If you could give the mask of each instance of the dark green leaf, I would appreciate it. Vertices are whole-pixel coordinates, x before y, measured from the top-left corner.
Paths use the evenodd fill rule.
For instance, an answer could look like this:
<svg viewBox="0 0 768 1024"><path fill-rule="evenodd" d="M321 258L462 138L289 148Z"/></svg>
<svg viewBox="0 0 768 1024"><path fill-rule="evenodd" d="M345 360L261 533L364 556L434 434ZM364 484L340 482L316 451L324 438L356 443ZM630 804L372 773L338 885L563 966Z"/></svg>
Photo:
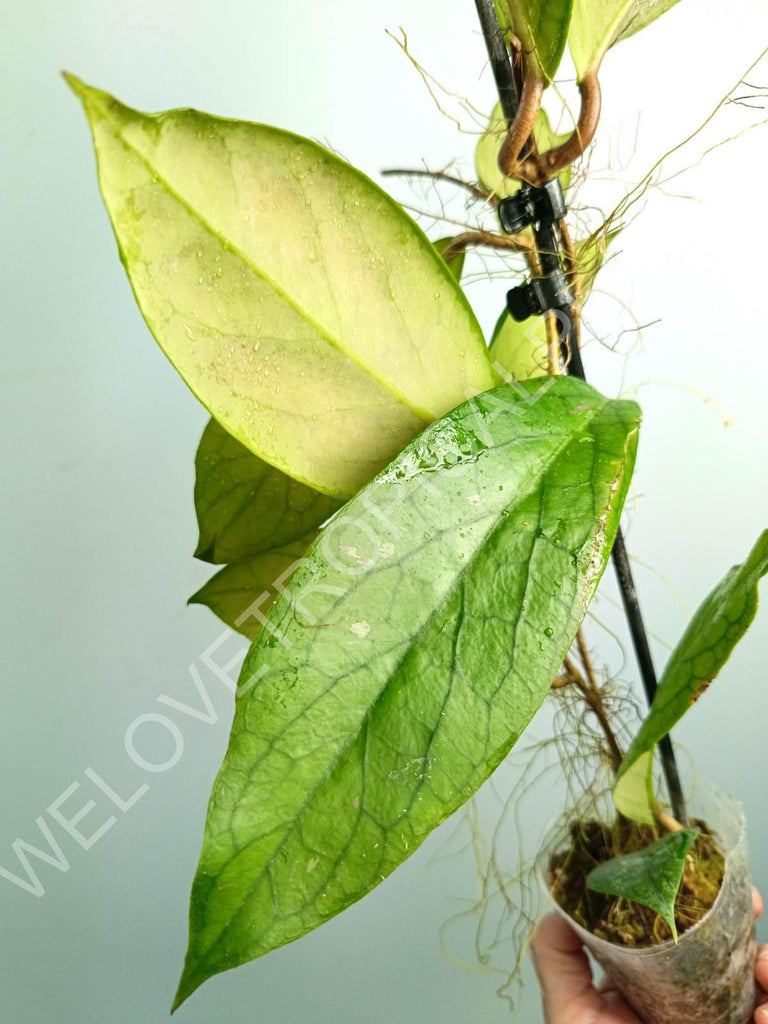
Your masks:
<svg viewBox="0 0 768 1024"><path fill-rule="evenodd" d="M255 638L266 616L302 559L308 548L317 535L313 532L305 537L280 547L274 548L223 568L189 599L190 604L205 605L225 623L251 639Z"/></svg>
<svg viewBox="0 0 768 1024"><path fill-rule="evenodd" d="M722 668L754 618L758 603L758 582L768 571L768 529L761 535L745 562L732 568L699 607L668 662L647 717L626 755L618 774L613 796L617 810L637 820L652 822L648 781L651 772L653 748L699 698Z"/></svg>
<svg viewBox="0 0 768 1024"><path fill-rule="evenodd" d="M540 68L544 80L549 81L553 79L560 64L567 40L574 0L507 0L513 25L526 53L536 60Z"/></svg>
<svg viewBox="0 0 768 1024"><path fill-rule="evenodd" d="M196 455L195 505L199 528L199 540L195 557L214 563L236 562L291 543L314 531L340 507L341 502L299 483L258 458L214 421L210 420L203 433Z"/></svg>
<svg viewBox="0 0 768 1024"><path fill-rule="evenodd" d="M686 829L665 836L642 850L606 861L590 872L586 879L588 887L597 892L617 896L634 901L650 908L660 915L670 927L673 937L677 942L677 931L674 913L675 901L683 874L686 858L694 844L699 833L697 829Z"/></svg>
<svg viewBox="0 0 768 1024"><path fill-rule="evenodd" d="M574 636L605 566L634 462L639 411L633 403L608 401L582 382L564 377L503 386L462 405L418 437L323 530L271 612L244 664L230 746L212 794L202 855L192 894L190 943L176 1006L209 977L298 938L363 896L408 856L434 828L468 798L505 756L540 704Z"/></svg>

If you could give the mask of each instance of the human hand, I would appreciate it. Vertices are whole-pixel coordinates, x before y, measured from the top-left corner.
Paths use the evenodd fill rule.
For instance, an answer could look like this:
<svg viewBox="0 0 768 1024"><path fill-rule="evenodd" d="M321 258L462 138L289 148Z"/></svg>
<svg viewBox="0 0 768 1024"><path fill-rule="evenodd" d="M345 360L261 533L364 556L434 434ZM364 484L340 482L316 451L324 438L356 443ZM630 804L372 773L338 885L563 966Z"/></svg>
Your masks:
<svg viewBox="0 0 768 1024"><path fill-rule="evenodd" d="M546 1024L642 1024L617 990L606 981L596 988L593 979L590 963L578 935L558 913L551 913L542 919L535 932L531 944L533 959L542 992L542 1000ZM758 949L755 971L758 988L758 997L754 1020L756 1024L768 1024L768 944ZM756 919L762 914L763 904L760 895L753 889L753 896Z"/></svg>

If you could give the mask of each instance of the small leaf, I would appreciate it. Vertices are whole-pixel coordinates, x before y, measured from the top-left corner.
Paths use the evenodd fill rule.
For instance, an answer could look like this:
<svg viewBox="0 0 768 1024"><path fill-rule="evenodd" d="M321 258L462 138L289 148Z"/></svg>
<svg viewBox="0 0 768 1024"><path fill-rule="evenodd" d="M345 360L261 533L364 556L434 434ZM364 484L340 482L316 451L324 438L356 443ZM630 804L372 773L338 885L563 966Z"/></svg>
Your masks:
<svg viewBox="0 0 768 1024"><path fill-rule="evenodd" d="M607 50L618 42L647 26L676 4L680 0L574 0L573 11L568 42L579 82L589 73L597 71Z"/></svg>
<svg viewBox="0 0 768 1024"><path fill-rule="evenodd" d="M574 0L573 13L568 40L569 49L576 69L578 81L582 81L589 73L598 71L604 55L617 37L625 23L632 6L633 0Z"/></svg>
<svg viewBox="0 0 768 1024"><path fill-rule="evenodd" d="M478 141L475 152L475 166L478 179L484 188L501 198L513 195L520 187L520 182L503 174L498 165L498 156L507 132L507 126L499 102L494 107L490 117L488 126ZM559 145L567 139L570 133L558 134L553 131L548 116L541 108L536 119L534 135L539 151L543 153ZM567 189L571 179L571 170L569 166L559 176L562 188Z"/></svg>
<svg viewBox="0 0 768 1024"><path fill-rule="evenodd" d="M536 60L545 81L552 81L560 64L567 40L574 0L507 0L513 25L526 53Z"/></svg>
<svg viewBox="0 0 768 1024"><path fill-rule="evenodd" d="M463 248L458 251L451 251L451 246L454 241L454 236L449 236L435 241L434 245L439 254L443 258L456 281L460 282L463 270L466 252Z"/></svg>
<svg viewBox="0 0 768 1024"><path fill-rule="evenodd" d="M223 568L189 599L188 603L205 605L227 625L251 639L256 637L269 611L290 579L317 534L313 533L280 547L274 548Z"/></svg>
<svg viewBox="0 0 768 1024"><path fill-rule="evenodd" d="M542 316L532 317L522 322L516 321L505 309L498 320L492 336L489 352L492 365L497 372L506 374L517 380L526 380L546 375L548 368L548 349L546 323Z"/></svg>
<svg viewBox="0 0 768 1024"><path fill-rule="evenodd" d="M98 161L100 185L134 293L150 329L186 383L226 430L267 463L322 492L345 500L363 485L427 424L464 400L468 389L484 390L494 385L482 333L465 296L425 235L395 202L366 177L317 143L272 127L218 118L187 109L152 115L137 112L70 76L68 82L82 101L91 126Z"/></svg>
<svg viewBox="0 0 768 1024"><path fill-rule="evenodd" d="M758 603L758 582L768 571L768 529L761 535L745 562L732 568L699 607L669 659L647 717L630 747L619 770L613 794L614 803L620 812L641 821L653 820L650 804L642 800L654 747L673 727L705 691L724 665L754 618Z"/></svg>
<svg viewBox="0 0 768 1024"><path fill-rule="evenodd" d="M601 864L590 872L586 879L588 887L596 892L622 897L648 907L660 915L668 925L676 943L678 936L674 913L675 902L682 878L686 859L699 834L698 830L692 828L669 834L641 850L612 859Z"/></svg>
<svg viewBox="0 0 768 1024"><path fill-rule="evenodd" d="M195 505L199 528L199 540L195 556L214 563L236 562L291 543L315 530L340 507L340 502L299 483L258 458L212 419L203 432L196 455Z"/></svg>
<svg viewBox="0 0 768 1024"><path fill-rule="evenodd" d="M582 240L574 241L576 272L578 283L578 291L582 304L591 291L598 273L604 263L607 251L609 247L619 233L619 229L607 230L603 229Z"/></svg>
<svg viewBox="0 0 768 1024"><path fill-rule="evenodd" d="M502 376L508 375L518 380L525 380L544 375L548 372L548 345L545 319L541 316L532 317L523 322L515 321L505 308L497 322L490 342L489 355L493 369ZM604 258L608 246L619 231L597 233L584 240L574 242L576 274L581 305L588 297Z"/></svg>
<svg viewBox="0 0 768 1024"><path fill-rule="evenodd" d="M565 377L507 385L475 398L427 429L325 527L276 603L245 660L229 749L211 797L202 855L191 898L190 944L176 1002L178 1007L205 979L300 937L367 893L413 852L432 830L468 798L503 759L544 698L583 617L607 560L633 467L639 416L635 403L609 401L578 380Z"/></svg>
<svg viewBox="0 0 768 1024"><path fill-rule="evenodd" d="M679 2L679 0L634 0L624 25L617 38L617 42L629 37L649 25Z"/></svg>

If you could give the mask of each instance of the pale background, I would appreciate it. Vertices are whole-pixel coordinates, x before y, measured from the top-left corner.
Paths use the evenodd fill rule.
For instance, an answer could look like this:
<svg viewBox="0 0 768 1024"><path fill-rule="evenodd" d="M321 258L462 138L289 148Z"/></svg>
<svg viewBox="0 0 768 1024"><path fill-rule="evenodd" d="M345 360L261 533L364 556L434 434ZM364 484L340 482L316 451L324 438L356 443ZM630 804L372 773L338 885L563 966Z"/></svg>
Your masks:
<svg viewBox="0 0 768 1024"><path fill-rule="evenodd" d="M5 542L2 596L2 711L0 865L13 868L12 841L41 839L34 820L76 779L84 785L67 810L91 794L83 772L90 765L125 795L147 778L150 792L87 853L56 830L72 867L66 875L40 865L47 894L38 900L0 878L0 971L4 1020L17 1024L156 1024L166 1019L185 947L187 892L197 858L208 791L225 746L232 698L214 679L206 682L221 720L213 726L168 711L184 734L184 757L167 773L143 777L124 751L124 729L164 694L195 703L187 668L221 633L208 611L183 605L207 572L194 562L193 453L205 416L152 342L133 304L96 187L91 145L80 108L57 75L65 67L143 110L189 105L227 115L272 123L327 141L372 176L385 166L470 160L474 140L438 114L419 78L384 30L405 26L413 53L449 87L490 109L493 90L471 4L429 4L422 0L337 4L94 0L29 0L5 8L0 43L2 194L2 525ZM709 155L700 167L669 185L679 197L650 193L642 215L623 238L589 319L610 345L630 323L615 300L628 304L640 323L658 320L628 363L593 340L584 355L594 381L611 394L648 380L677 382L716 400L736 424L725 430L718 412L691 394L657 382L639 390L645 416L629 534L631 551L673 583L689 612L731 563L741 559L768 518L765 292L765 130L758 130ZM500 977L458 969L441 952L438 929L478 891L471 855L429 863L443 851L450 824L366 900L300 942L209 983L180 1011L179 1020L313 1024L500 1024L510 1017L495 993ZM658 25L612 54L602 76L606 98L603 136L619 140L594 161L622 181L636 179L668 148L698 125L768 41L768 9L753 0L686 0ZM677 733L705 774L742 799L749 817L755 880L768 893L765 775L768 769L768 611L762 617L719 681ZM659 663L684 626L687 612L664 582L640 565L637 573ZM558 805L555 789L543 786L524 809L522 826L531 849ZM472 292L482 324L490 328L504 300L501 280ZM746 113L730 110L707 136L707 145L743 128ZM541 1020L535 985L527 985L519 1020ZM608 660L617 663L617 648L595 627L589 636ZM500 806L485 793L483 827L492 829ZM615 624L610 586L600 613ZM703 146L694 146L675 167L698 160ZM470 926L457 939L460 951L470 948ZM765 64L749 80L768 85ZM109 814L102 797L92 825ZM497 780L504 793L515 771ZM535 732L547 735L546 711Z"/></svg>

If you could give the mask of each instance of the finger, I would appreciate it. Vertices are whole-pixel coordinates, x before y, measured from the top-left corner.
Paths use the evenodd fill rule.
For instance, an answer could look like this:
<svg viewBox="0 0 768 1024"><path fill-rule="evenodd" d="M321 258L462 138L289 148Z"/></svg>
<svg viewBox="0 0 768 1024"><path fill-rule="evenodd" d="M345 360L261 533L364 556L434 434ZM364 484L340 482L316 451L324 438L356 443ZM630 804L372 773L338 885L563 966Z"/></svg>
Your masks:
<svg viewBox="0 0 768 1024"><path fill-rule="evenodd" d="M542 919L535 931L531 943L534 964L541 988L544 1007L547 1017L554 1020L567 1013L572 1017L577 1010L596 1009L599 1005L599 997L593 986L591 968L581 942L576 933L559 914L553 912Z"/></svg>
<svg viewBox="0 0 768 1024"><path fill-rule="evenodd" d="M755 918L759 919L762 915L764 907L761 895L756 888L753 887L752 894L753 905Z"/></svg>
<svg viewBox="0 0 768 1024"><path fill-rule="evenodd" d="M762 1006L755 1009L754 1018L755 1024L768 1024L768 1006Z"/></svg>
<svg viewBox="0 0 768 1024"><path fill-rule="evenodd" d="M768 945L762 945L758 950L755 968L755 977L758 984L763 990L768 990ZM766 1018L766 1024L768 1024L768 1018Z"/></svg>

